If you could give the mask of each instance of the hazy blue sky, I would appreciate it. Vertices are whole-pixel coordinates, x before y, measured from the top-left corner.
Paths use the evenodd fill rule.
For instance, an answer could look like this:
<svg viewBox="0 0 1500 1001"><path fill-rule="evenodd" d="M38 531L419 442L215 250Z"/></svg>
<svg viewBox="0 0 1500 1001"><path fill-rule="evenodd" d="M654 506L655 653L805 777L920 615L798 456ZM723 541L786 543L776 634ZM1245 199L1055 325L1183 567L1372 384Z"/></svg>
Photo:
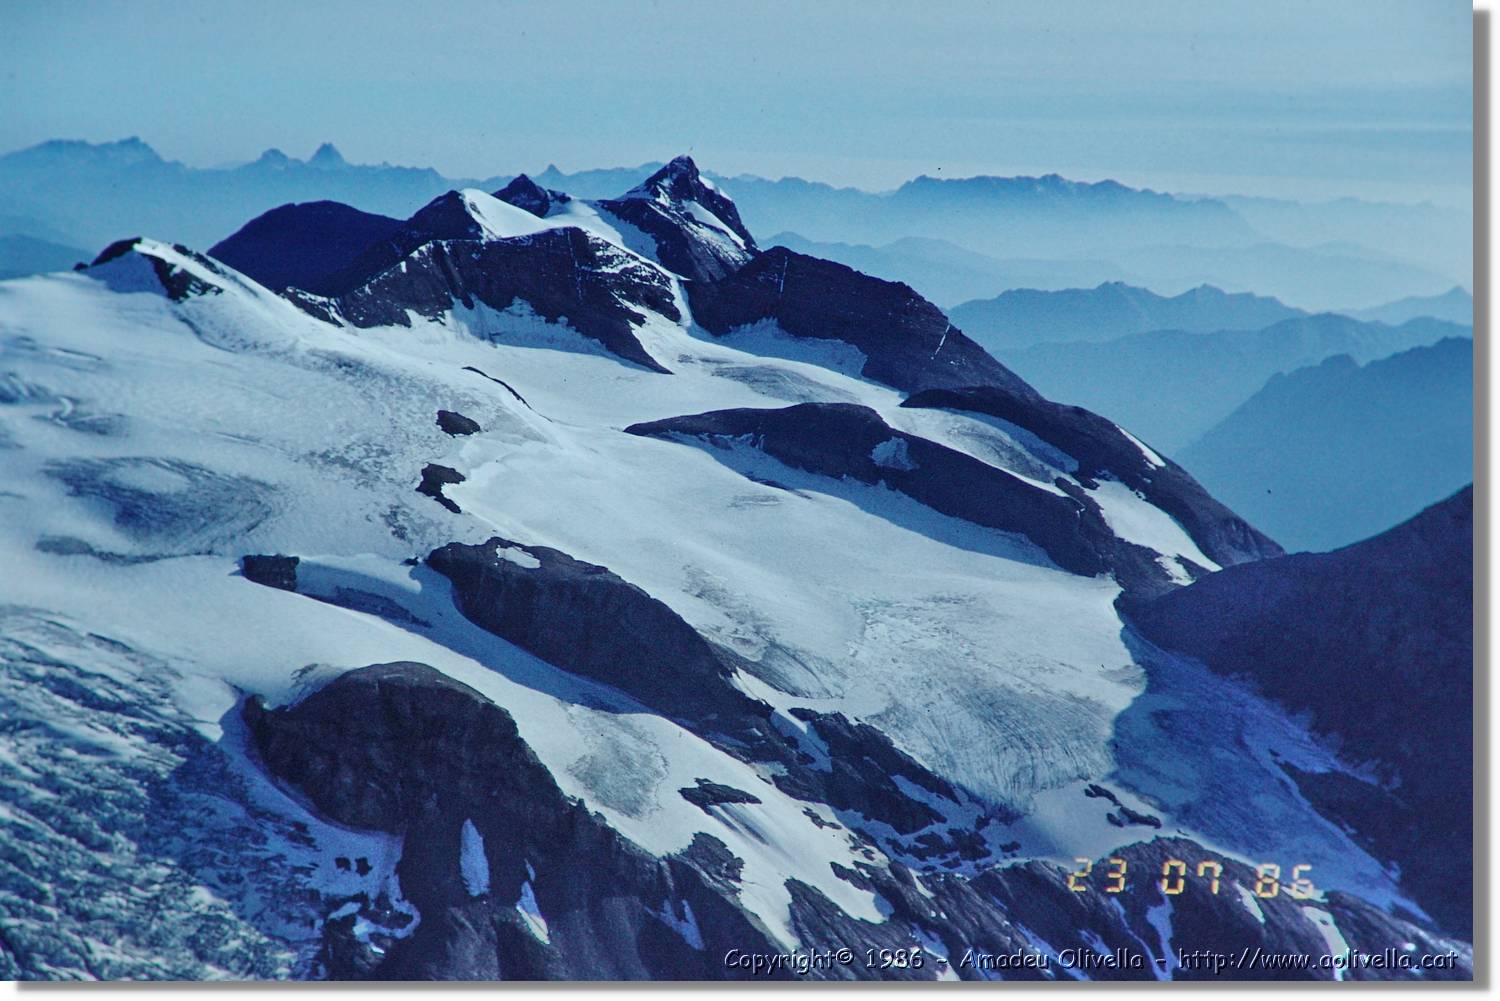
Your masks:
<svg viewBox="0 0 1500 1001"><path fill-rule="evenodd" d="M486 176L556 163L565 169L637 163L687 151L718 172L802 176L878 189L916 174L1057 173L1175 190L1468 201L1471 172L1471 8L1461 0L1236 0L1115 0L1111 2L710 2L393 3L345 0L89 3L0 0L0 150L58 137L103 140L138 134L165 156L200 166L252 158L269 145L302 157L328 139L354 161L432 165L451 176Z"/></svg>

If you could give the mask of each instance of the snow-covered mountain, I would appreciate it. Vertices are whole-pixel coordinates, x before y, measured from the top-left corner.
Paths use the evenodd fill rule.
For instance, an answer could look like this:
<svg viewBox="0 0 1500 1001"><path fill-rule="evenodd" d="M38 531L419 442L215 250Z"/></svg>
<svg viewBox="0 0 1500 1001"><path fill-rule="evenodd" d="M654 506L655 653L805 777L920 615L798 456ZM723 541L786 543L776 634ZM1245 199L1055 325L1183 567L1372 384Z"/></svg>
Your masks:
<svg viewBox="0 0 1500 1001"><path fill-rule="evenodd" d="M29 978L1195 978L1227 975L1184 959L1196 950L1310 957L1308 967L1241 966L1236 978L1469 977L1472 947L1413 894L1359 830L1333 823L1287 774L1361 775L1289 709L1137 634L1128 617L1192 581L1281 552L1149 445L1103 417L1046 400L909 288L781 248L761 251L731 200L681 157L617 199L589 201L518 178L493 194L473 188L442 194L327 272L350 235L337 224L292 228L307 272L283 295L186 246L135 237L110 245L84 270L0 284L0 788L9 844L0 858L0 975ZM1438 970L1335 968L1346 949L1456 957Z"/></svg>

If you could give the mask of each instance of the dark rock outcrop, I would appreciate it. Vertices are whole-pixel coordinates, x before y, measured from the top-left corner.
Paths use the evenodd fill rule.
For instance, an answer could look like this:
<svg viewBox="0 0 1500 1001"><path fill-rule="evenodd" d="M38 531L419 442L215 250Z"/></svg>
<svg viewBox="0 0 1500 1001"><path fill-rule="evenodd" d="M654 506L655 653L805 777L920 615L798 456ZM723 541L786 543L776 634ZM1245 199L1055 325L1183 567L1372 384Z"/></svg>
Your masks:
<svg viewBox="0 0 1500 1001"><path fill-rule="evenodd" d="M256 217L230 236L211 247L208 254L273 290L293 287L319 294L330 293L326 278L348 267L357 255L371 245L387 239L402 226L401 220L365 212L332 200L283 205Z"/></svg>
<svg viewBox="0 0 1500 1001"><path fill-rule="evenodd" d="M520 174L502 189L493 193L496 198L523 209L540 218L545 218L553 206L567 203L571 199L564 193L543 188L536 184L527 174Z"/></svg>
<svg viewBox="0 0 1500 1001"><path fill-rule="evenodd" d="M458 412L439 409L437 413L436 422L440 429L451 436L461 436L474 434L482 432L482 427L475 421Z"/></svg>
<svg viewBox="0 0 1500 1001"><path fill-rule="evenodd" d="M461 483L466 479L461 473L449 467L431 463L424 466L420 483L416 488L417 492L434 499L453 513L461 513L459 506L443 494L443 486Z"/></svg>
<svg viewBox="0 0 1500 1001"><path fill-rule="evenodd" d="M266 769L335 823L400 835L405 848L397 869L404 895L421 919L405 933L358 939L344 918L326 924L323 958L330 976L393 979L718 979L752 975L750 969L723 962L728 950L780 952L738 901L743 864L714 836L701 833L679 854L659 860L642 851L560 790L503 708L423 664L395 663L353 670L294 705L274 710L253 696L242 709L253 747ZM1124 962L1084 970L1093 979L1332 979L1332 969L1177 969L1176 952L1237 952L1244 948L1319 958L1329 950L1304 902L1289 892L1256 898L1256 912L1242 901L1257 879L1252 868L1181 839L1155 839L1098 860L1080 890L1057 865L1040 862L984 870L976 876L916 875L897 862L838 869L841 877L877 895L889 917L878 924L849 917L814 888L791 880L791 925L805 943L833 942L855 951L854 961L809 969L807 979L929 979L947 967L963 979L993 978L995 971L973 956L1030 954L1048 958L1045 966L1001 971L1005 978L1067 979L1058 957L1070 951L1096 958L1096 945ZM1352 947L1374 953L1392 942L1410 942L1423 954L1442 954L1454 945L1346 895L1329 892L1321 903ZM1218 863L1216 878L1189 877L1171 898L1160 893L1160 876L1171 859ZM865 949L913 949L924 949L922 967L869 965ZM1422 971L1430 980L1470 975L1471 959L1462 949L1453 970ZM518 910L524 899L546 922L545 937ZM1163 927L1169 927L1172 953L1164 952Z"/></svg>
<svg viewBox="0 0 1500 1001"><path fill-rule="evenodd" d="M274 555L247 555L241 558L241 570L244 577L252 582L275 588L295 592L297 585L296 569L300 559L296 556Z"/></svg>
<svg viewBox="0 0 1500 1001"><path fill-rule="evenodd" d="M1020 396L1036 396L1035 391L952 325L939 309L904 284L872 278L842 265L776 247L763 253L731 275L714 281L689 282L686 289L695 321L712 334L721 337L742 326L773 319L783 332L799 338L840 341L856 348L866 357L859 374L902 390L991 385Z"/></svg>
<svg viewBox="0 0 1500 1001"><path fill-rule="evenodd" d="M737 975L718 960L730 948L769 949L764 930L718 887L721 875L702 875L687 855L659 860L630 843L576 801L568 799L519 734L511 715L480 694L421 663L392 663L351 671L293 706L271 710L256 696L246 701L243 713L255 749L268 772L306 797L321 814L345 826L401 834L405 847L397 869L403 894L421 915L414 932L381 943L382 953L328 928L330 976L390 979L721 979ZM661 913L685 914L690 906L698 942L690 943L662 922ZM539 936L517 907L531 901L546 923L546 936ZM466 836L479 847L477 860L471 844L466 880L462 845ZM482 878L475 884L475 862L483 862Z"/></svg>
<svg viewBox="0 0 1500 1001"><path fill-rule="evenodd" d="M1106 815L1106 821L1117 827L1124 827L1133 825L1146 826L1159 829L1162 825L1160 818L1139 812L1120 802L1116 794L1105 787L1095 784L1089 784L1084 791L1085 796L1091 798L1103 798L1114 804L1116 809Z"/></svg>
<svg viewBox="0 0 1500 1001"><path fill-rule="evenodd" d="M882 482L941 513L985 527L1025 535L1061 568L1087 576L1113 571L1124 586L1151 593L1166 586L1169 580L1148 549L1118 540L1105 521L1099 508L1082 489L1066 497L1044 490L963 453L890 427L871 408L850 404L801 404L781 409L733 409L636 424L627 428L627 433L666 438L680 436L700 439L711 446L747 436L760 451L794 468L836 479L846 477L868 485Z"/></svg>
<svg viewBox="0 0 1500 1001"><path fill-rule="evenodd" d="M725 804L759 804L763 801L749 792L702 778L696 778L694 786L681 788L678 793L685 799L707 812L709 807Z"/></svg>
<svg viewBox="0 0 1500 1001"><path fill-rule="evenodd" d="M912 395L902 406L950 409L998 417L1031 433L1078 461L1073 477L1086 486L1106 474L1124 483L1175 519L1208 557L1225 566L1281 555L1281 548L1209 495L1184 469L1165 457L1160 466L1148 459L1141 447L1112 422L1089 411L1044 400L1033 392L1015 393L991 386L930 390Z"/></svg>
<svg viewBox="0 0 1500 1001"><path fill-rule="evenodd" d="M1380 859L1400 862L1403 888L1446 929L1467 934L1472 922L1473 716L1473 504L1471 486L1384 534L1331 553L1294 555L1226 569L1158 599L1134 613L1136 628L1158 645L1187 653L1220 672L1251 678L1267 695L1294 711L1311 713L1313 729L1337 739L1342 758L1354 765L1373 765L1386 790L1290 772L1314 806L1350 825Z"/></svg>
<svg viewBox="0 0 1500 1001"><path fill-rule="evenodd" d="M601 566L582 562L552 548L522 545L496 537L481 545L448 544L427 556L427 564L453 582L455 603L465 616L483 628L568 671L611 685L652 707L711 728L715 720L735 728L744 716L763 718L768 711L730 685L731 668L713 646L664 603Z"/></svg>
<svg viewBox="0 0 1500 1001"><path fill-rule="evenodd" d="M821 798L838 810L852 810L872 820L883 822L901 834L910 834L941 822L944 817L925 802L908 796L893 779L899 776L931 794L959 804L960 798L952 786L897 749L883 732L867 724L850 722L842 713L820 713L805 709L793 709L790 714L809 724L828 749L830 772L821 783ZM792 792L794 785L785 779L778 784Z"/></svg>
<svg viewBox="0 0 1500 1001"><path fill-rule="evenodd" d="M708 642L668 606L603 567L578 561L551 548L519 545L497 537L482 545L451 544L433 552L426 562L453 582L455 604L469 620L564 670L608 684L656 710L678 718L727 753L741 759L772 764L775 785L789 796L854 812L908 835L945 819L926 802L908 795L897 782L897 776L958 805L958 792L894 746L884 733L866 724L852 723L839 714L797 714L811 725L827 750L815 754L774 725L770 707L743 694L732 682L732 657ZM683 791L685 796L702 807L717 802L750 802L742 791L716 786Z"/></svg>
<svg viewBox="0 0 1500 1001"><path fill-rule="evenodd" d="M599 207L641 230L656 242L656 257L663 266L688 279L713 282L735 272L758 253L753 237L743 224L735 204L703 177L690 157L680 155L621 198L599 202Z"/></svg>
<svg viewBox="0 0 1500 1001"><path fill-rule="evenodd" d="M480 241L485 234L466 193L454 190L439 196L424 206L384 239L373 241L361 250L346 267L329 275L326 282L327 294L337 296L363 285L375 276L399 263L417 249L433 241Z"/></svg>

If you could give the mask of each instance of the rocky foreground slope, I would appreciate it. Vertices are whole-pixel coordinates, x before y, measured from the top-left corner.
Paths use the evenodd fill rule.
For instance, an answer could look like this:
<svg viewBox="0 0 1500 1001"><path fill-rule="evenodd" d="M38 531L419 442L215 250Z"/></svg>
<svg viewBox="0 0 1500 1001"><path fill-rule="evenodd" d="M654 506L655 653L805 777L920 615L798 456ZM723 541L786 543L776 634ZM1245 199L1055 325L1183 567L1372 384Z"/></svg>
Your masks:
<svg viewBox="0 0 1500 1001"><path fill-rule="evenodd" d="M1467 885L1473 813L1474 706L1471 673L1474 655L1472 625L1473 489L1469 486L1406 522L1367 541L1324 554L1303 553L1230 569L1155 600L1136 617L1142 632L1225 673L1244 676L1282 704L1310 714L1313 729L1336 740L1344 757L1366 766L1362 776L1302 773L1289 765L1288 774L1328 819L1351 829L1374 854L1400 867L1403 886L1449 928L1471 929L1473 901ZM1414 713L1424 721L1420 727L1408 724Z"/></svg>
<svg viewBox="0 0 1500 1001"><path fill-rule="evenodd" d="M498 192L449 192L351 256L344 232L321 254L296 208L248 227L263 242L288 225L309 268L280 295L214 258L149 238L119 241L81 272L0 284L0 615L0 699L5 700L0 802L12 831L0 856L0 973L23 978L1285 978L1465 978L1473 965L1463 926L1391 865L1359 813L1330 821L1322 789L1361 779L1361 766L1275 699L1171 650L1179 631L1142 638L1127 618L1281 552L1183 472L1106 418L1047 402L906 287L754 242L731 202L682 157L618 200L584 201L519 178ZM1349 964L1349 949L1446 963ZM1233 972L1192 957L1204 950L1242 957Z"/></svg>

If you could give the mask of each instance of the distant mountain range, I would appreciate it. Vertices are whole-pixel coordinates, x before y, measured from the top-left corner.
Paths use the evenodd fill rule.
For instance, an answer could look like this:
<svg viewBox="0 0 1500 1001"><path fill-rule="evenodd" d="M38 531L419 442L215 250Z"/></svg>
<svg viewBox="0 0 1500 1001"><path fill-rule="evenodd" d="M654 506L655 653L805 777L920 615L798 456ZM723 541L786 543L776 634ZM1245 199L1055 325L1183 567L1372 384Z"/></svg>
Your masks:
<svg viewBox="0 0 1500 1001"><path fill-rule="evenodd" d="M1095 247L1095 255L1124 260L1150 287L1167 294L1203 284L1214 284L1232 291L1250 291L1273 296L1308 310L1325 311L1351 306L1382 304L1395 296L1436 294L1469 279L1467 272L1447 274L1436 271L1429 260L1408 261L1399 255L1345 242L1299 246L1263 240L1249 245L1219 246L1185 244L1153 244L1109 249Z"/></svg>
<svg viewBox="0 0 1500 1001"><path fill-rule="evenodd" d="M1308 314L1272 298L1245 293L1232 294L1206 284L1169 298L1122 282L1107 282L1094 287L1049 291L1026 288L1012 289L995 298L965 302L949 311L954 323L992 352L1002 352L1041 343L1077 341L1102 342L1138 332L1173 330L1205 333L1220 330L1252 330Z"/></svg>
<svg viewBox="0 0 1500 1001"><path fill-rule="evenodd" d="M27 235L0 235L0 280L35 274L69 269L76 263L90 260L92 252Z"/></svg>
<svg viewBox="0 0 1500 1001"><path fill-rule="evenodd" d="M1396 324L1415 318L1424 316L1472 326L1474 307L1472 295L1462 287L1456 286L1441 295L1426 297L1408 297L1381 306L1359 310L1346 311L1350 315L1360 319Z"/></svg>
<svg viewBox="0 0 1500 1001"><path fill-rule="evenodd" d="M111 143L52 141L0 157L0 215L35 220L79 246L98 247L124 235L164 231L187 243L208 247L238 229L246 219L282 204L331 199L355 205L365 211L405 218L418 206L455 186L434 170L401 167L350 165L327 143L305 162L271 149L251 163L229 169L200 169L165 160L138 137Z"/></svg>
<svg viewBox="0 0 1500 1001"><path fill-rule="evenodd" d="M1361 366L1346 353L1275 378L1194 443L1176 452L1177 459L1213 493L1289 549L1330 549L1375 534L1461 487L1473 478L1473 341L1468 338L1447 338L1431 345L1412 349ZM1417 333L1410 325L1395 330Z"/></svg>
<svg viewBox="0 0 1500 1001"><path fill-rule="evenodd" d="M1349 245L1383 249L1443 273L1473 275L1473 218L1469 213L1426 203L1412 204L1373 202L1350 197L1316 202L1230 195L1218 198L1267 238L1296 246Z"/></svg>
<svg viewBox="0 0 1500 1001"><path fill-rule="evenodd" d="M1048 397L1106 414L1161 451L1173 454L1209 430L1257 392L1271 376L1317 363L1342 353L1361 363L1450 337L1468 337L1469 327L1423 318L1394 327L1333 314L1291 317L1259 330L1223 330L1212 333L1166 330L1131 334L1104 342L1053 342L994 352L998 358Z"/></svg>
<svg viewBox="0 0 1500 1001"><path fill-rule="evenodd" d="M1429 206L1391 208L1360 202L1309 208L1309 229L1296 231L1296 215L1252 200L1243 209L1275 225L1272 239L1225 199L1168 195L1108 181L1086 183L1059 177L915 178L891 192L873 193L794 178L708 177L734 196L747 226L760 233L793 232L808 241L874 248L895 259L882 261L856 248L870 274L910 281L945 305L1021 285L1055 287L1109 280L1143 282L1162 292L1179 292L1206 281L1228 289L1268 293L1307 309L1370 305L1397 295L1431 295L1472 279L1465 263L1444 252L1431 265L1432 232L1466 233L1463 220ZM52 141L0 157L0 233L37 237L72 246L98 246L124 233L169 232L190 243L206 247L233 233L245 219L283 204L335 200L374 214L402 218L445 191L470 187L495 191L511 178L450 179L429 168L350 164L328 143L304 161L274 150L237 167L200 169L165 160L140 139L110 143ZM537 184L583 197L613 194L639 183L660 164L565 173L552 166L534 176ZM888 246L911 238L952 243L963 253L997 259L999 268L965 257L973 284L935 280L954 253L940 244ZM981 286L979 278L993 270L1001 284ZM1422 264L1407 260L1422 247Z"/></svg>
<svg viewBox="0 0 1500 1001"><path fill-rule="evenodd" d="M801 253L837 261L872 276L905 283L946 309L967 301L990 298L996 290L1021 288L1058 291L1112 282L1141 284L1142 278L1109 261L1094 259L1059 260L1018 257L1003 259L972 251L946 240L928 237L905 237L880 246L810 240L794 232L784 231L766 240L768 246L780 245Z"/></svg>

